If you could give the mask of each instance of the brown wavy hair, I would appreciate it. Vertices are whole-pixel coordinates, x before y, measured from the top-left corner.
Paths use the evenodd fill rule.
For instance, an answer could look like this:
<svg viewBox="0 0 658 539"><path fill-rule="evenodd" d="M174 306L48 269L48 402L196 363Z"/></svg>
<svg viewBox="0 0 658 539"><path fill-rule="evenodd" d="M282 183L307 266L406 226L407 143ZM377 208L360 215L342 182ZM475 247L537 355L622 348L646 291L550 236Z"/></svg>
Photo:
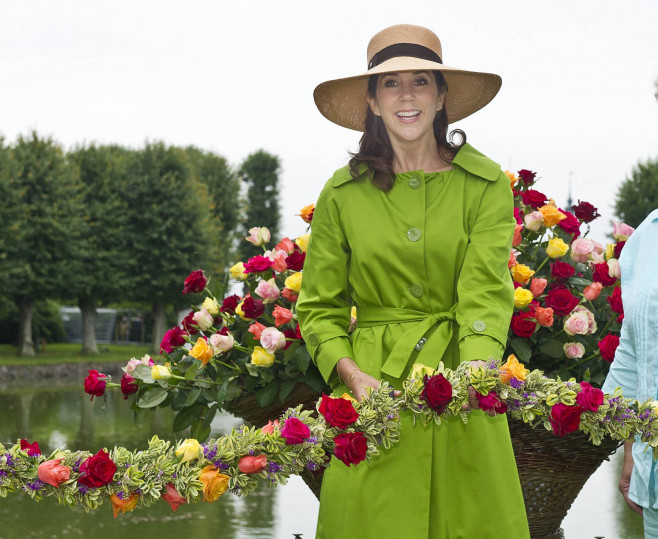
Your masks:
<svg viewBox="0 0 658 539"><path fill-rule="evenodd" d="M393 187L395 174L392 167L394 154L386 128L381 118L373 113L367 104L367 108L364 133L360 140L358 153L350 153L349 167L352 177L358 180L369 177L376 187L386 192L390 191ZM458 151L466 142L466 134L461 129L451 130L448 141L448 124L446 110L444 106L436 115L433 124L433 129L439 154L446 162L451 162ZM440 71L433 71L439 92L448 90L445 80ZM369 78L368 85L368 95L375 98L378 76L374 75ZM453 142L456 134L461 140L457 143Z"/></svg>

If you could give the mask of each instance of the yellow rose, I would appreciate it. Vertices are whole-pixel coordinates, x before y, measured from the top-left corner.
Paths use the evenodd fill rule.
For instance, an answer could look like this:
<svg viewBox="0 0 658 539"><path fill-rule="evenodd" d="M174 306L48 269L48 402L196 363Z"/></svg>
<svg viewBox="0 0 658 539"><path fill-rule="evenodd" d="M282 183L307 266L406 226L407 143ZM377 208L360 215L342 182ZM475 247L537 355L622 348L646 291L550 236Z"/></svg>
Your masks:
<svg viewBox="0 0 658 539"><path fill-rule="evenodd" d="M515 378L519 380L524 381L529 372L518 360L514 354L510 354L505 364L500 367L500 378L501 382L506 383L512 378Z"/></svg>
<svg viewBox="0 0 658 539"><path fill-rule="evenodd" d="M219 314L220 310L220 306L215 298L206 298L203 303L201 307L205 308L208 313L214 316Z"/></svg>
<svg viewBox="0 0 658 539"><path fill-rule="evenodd" d="M156 365L151 368L151 375L154 380L160 379L165 380L170 379L172 374L169 367L164 365Z"/></svg>
<svg viewBox="0 0 658 539"><path fill-rule="evenodd" d="M614 256L615 244L606 244L605 255L605 259L608 260Z"/></svg>
<svg viewBox="0 0 658 539"><path fill-rule="evenodd" d="M523 288L517 288L514 292L514 306L520 309L525 308L534 298L533 294L530 290Z"/></svg>
<svg viewBox="0 0 658 539"><path fill-rule="evenodd" d="M207 342L204 338L200 337L190 351L190 355L195 358L201 361L202 365L205 366L210 360L214 354L214 350Z"/></svg>
<svg viewBox="0 0 658 539"><path fill-rule="evenodd" d="M526 265L522 264L516 264L510 269L512 277L514 281L520 284L525 285L535 273L535 271L531 269Z"/></svg>
<svg viewBox="0 0 658 539"><path fill-rule="evenodd" d="M415 363L412 368L411 372L409 376L410 379L423 379L425 375L430 376L430 377L434 374L435 370L431 367L419 363Z"/></svg>
<svg viewBox="0 0 658 539"><path fill-rule="evenodd" d="M300 292L302 281L302 272L296 272L285 279L285 287L291 290L296 293Z"/></svg>
<svg viewBox="0 0 658 539"><path fill-rule="evenodd" d="M658 414L658 401L655 400L651 402L651 407L654 413L657 414Z"/></svg>
<svg viewBox="0 0 658 539"><path fill-rule="evenodd" d="M236 314L237 314L244 320L253 320L245 316L242 306L244 301L242 301L236 306L235 310Z"/></svg>
<svg viewBox="0 0 658 539"><path fill-rule="evenodd" d="M124 513L131 511L136 507L140 496L136 493L132 493L127 499L121 499L117 494L113 494L110 499L112 505L114 518L118 517L119 512Z"/></svg>
<svg viewBox="0 0 658 539"><path fill-rule="evenodd" d="M299 247L302 252L306 252L307 251L310 235L311 234L305 234L295 239L295 244Z"/></svg>
<svg viewBox="0 0 658 539"><path fill-rule="evenodd" d="M559 211L559 209L555 206L553 200L548 204L539 208L540 213L541 211L544 226L549 227L555 226L557 224L562 220L566 218L566 215Z"/></svg>
<svg viewBox="0 0 658 539"><path fill-rule="evenodd" d="M344 393L339 397L345 400L351 401L354 404L358 404L358 402L357 400L347 393Z"/></svg>
<svg viewBox="0 0 658 539"><path fill-rule="evenodd" d="M204 500L208 502L214 502L227 490L230 477L220 473L218 469L212 465L206 465L200 473L199 479L203 485Z"/></svg>
<svg viewBox="0 0 658 539"><path fill-rule="evenodd" d="M251 355L251 363L259 367L270 367L274 362L275 354L268 353L263 347L255 346L253 351Z"/></svg>
<svg viewBox="0 0 658 539"><path fill-rule="evenodd" d="M569 245L565 243L560 237L555 237L550 240L549 241L546 249L546 253L549 257L555 259L564 256L569 250Z"/></svg>
<svg viewBox="0 0 658 539"><path fill-rule="evenodd" d="M518 179L515 174L507 170L505 172L510 181L511 188L514 188L515 185L518 181Z"/></svg>
<svg viewBox="0 0 658 539"><path fill-rule="evenodd" d="M191 461L200 458L201 452L201 446L199 442L195 439L185 439L176 450L175 453L176 456L182 456L181 463Z"/></svg>
<svg viewBox="0 0 658 539"><path fill-rule="evenodd" d="M240 281L244 281L247 279L248 275L243 272L245 268L243 262L239 262L233 266L229 270L230 274L233 279Z"/></svg>

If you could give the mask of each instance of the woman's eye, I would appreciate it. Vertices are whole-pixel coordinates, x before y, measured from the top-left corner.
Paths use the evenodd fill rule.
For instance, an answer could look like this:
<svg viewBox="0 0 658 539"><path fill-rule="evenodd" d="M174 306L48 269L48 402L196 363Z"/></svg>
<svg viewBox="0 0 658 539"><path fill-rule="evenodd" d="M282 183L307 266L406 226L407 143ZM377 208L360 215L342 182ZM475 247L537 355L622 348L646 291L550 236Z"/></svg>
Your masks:
<svg viewBox="0 0 658 539"><path fill-rule="evenodd" d="M428 83L427 79L423 78L420 78L415 81L416 86L417 85L420 86L428 84Z"/></svg>
<svg viewBox="0 0 658 539"><path fill-rule="evenodd" d="M395 80L391 79L389 79L384 81L384 86L387 87L394 87L396 84Z"/></svg>

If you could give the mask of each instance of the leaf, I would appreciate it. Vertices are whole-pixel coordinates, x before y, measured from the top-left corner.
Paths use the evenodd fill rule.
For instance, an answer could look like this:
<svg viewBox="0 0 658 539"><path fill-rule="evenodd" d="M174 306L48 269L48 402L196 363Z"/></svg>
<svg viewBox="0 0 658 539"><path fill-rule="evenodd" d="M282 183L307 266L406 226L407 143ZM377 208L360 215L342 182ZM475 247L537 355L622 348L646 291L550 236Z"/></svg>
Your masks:
<svg viewBox="0 0 658 539"><path fill-rule="evenodd" d="M191 426L198 418L198 407L187 407L178 412L175 417L173 423L173 430L177 432L181 431Z"/></svg>
<svg viewBox="0 0 658 539"><path fill-rule="evenodd" d="M262 409L272 404L275 400L277 396L279 389L279 384L277 380L274 380L267 385L267 386L256 391L255 396L258 404Z"/></svg>
<svg viewBox="0 0 658 539"><path fill-rule="evenodd" d="M203 419L203 423L204 427L211 428L211 424L214 417L215 416L218 409L218 405L214 403L214 405L208 408Z"/></svg>
<svg viewBox="0 0 658 539"><path fill-rule="evenodd" d="M185 372L184 376L186 380L192 380L196 378L198 371L199 367L199 363L195 361L195 362L191 364Z"/></svg>
<svg viewBox="0 0 658 539"><path fill-rule="evenodd" d="M286 399L296 384L296 380L288 380L290 381L283 382L280 389L279 394L279 399L282 403Z"/></svg>
<svg viewBox="0 0 658 539"><path fill-rule="evenodd" d="M192 424L191 431L191 436L201 443L205 441L209 436L211 431L210 427L204 426L203 420L199 419Z"/></svg>
<svg viewBox="0 0 658 539"><path fill-rule="evenodd" d="M563 345L560 341L554 340L548 340L539 347L542 353L552 358L558 359L562 359L564 356L564 352Z"/></svg>
<svg viewBox="0 0 658 539"><path fill-rule="evenodd" d="M294 356L295 362L299 370L302 374L306 374L310 361L310 356L305 346L300 346L297 350Z"/></svg>
<svg viewBox="0 0 658 539"><path fill-rule="evenodd" d="M293 341L288 348L284 351L283 355L284 359L284 362L286 362L292 358L295 354L302 343L299 341Z"/></svg>
<svg viewBox="0 0 658 539"><path fill-rule="evenodd" d="M151 372L152 372L151 367L141 364L143 365L139 365L133 370L132 377L141 380L146 383L151 384L155 383L155 381L152 377Z"/></svg>
<svg viewBox="0 0 658 539"><path fill-rule="evenodd" d="M159 388L153 388L148 390L138 399L137 404L140 408L149 408L154 407L163 402L168 396L168 392L165 389L157 387Z"/></svg>
<svg viewBox="0 0 658 539"><path fill-rule="evenodd" d="M518 338L514 338L516 339L511 339L510 343L518 359L524 362L529 362L532 356L532 350L530 346L526 340Z"/></svg>
<svg viewBox="0 0 658 539"><path fill-rule="evenodd" d="M193 405L197 400L201 392L201 390L197 387L193 387L189 392L187 395L185 406L189 407ZM181 430L183 429L179 429L177 430Z"/></svg>
<svg viewBox="0 0 658 539"><path fill-rule="evenodd" d="M231 401L237 398L241 395L242 391L240 388L235 385L229 385L228 388L224 401Z"/></svg>
<svg viewBox="0 0 658 539"><path fill-rule="evenodd" d="M178 390L173 397L171 402L171 406L174 411L178 411L182 409L186 406L187 395L184 391Z"/></svg>
<svg viewBox="0 0 658 539"><path fill-rule="evenodd" d="M228 382L229 381L225 380L220 388L219 393L218 391L216 402L217 400L217 406L221 407L227 396L228 388Z"/></svg>
<svg viewBox="0 0 658 539"><path fill-rule="evenodd" d="M323 379L316 372L305 377L303 381L310 387L320 394L326 391L326 385Z"/></svg>
<svg viewBox="0 0 658 539"><path fill-rule="evenodd" d="M571 284L578 285L585 287L590 285L592 281L582 278L573 276L568 279Z"/></svg>

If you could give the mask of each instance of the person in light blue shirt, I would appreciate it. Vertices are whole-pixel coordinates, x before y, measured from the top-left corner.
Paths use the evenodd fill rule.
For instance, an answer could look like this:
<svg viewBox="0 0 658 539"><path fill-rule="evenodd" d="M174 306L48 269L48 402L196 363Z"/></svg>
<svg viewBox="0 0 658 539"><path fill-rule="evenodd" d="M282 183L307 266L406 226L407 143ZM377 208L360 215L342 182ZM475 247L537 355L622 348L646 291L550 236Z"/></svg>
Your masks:
<svg viewBox="0 0 658 539"><path fill-rule="evenodd" d="M624 309L624 315L619 344L609 373L602 388L605 393L612 393L617 387L621 388L625 397L643 402L648 399L658 400L658 208L644 220L627 241L620 256L622 298ZM637 437L635 442L624 442L624 463L619 484L619 489L630 508L643 515L645 538L658 539L658 463L654 463L651 449Z"/></svg>

